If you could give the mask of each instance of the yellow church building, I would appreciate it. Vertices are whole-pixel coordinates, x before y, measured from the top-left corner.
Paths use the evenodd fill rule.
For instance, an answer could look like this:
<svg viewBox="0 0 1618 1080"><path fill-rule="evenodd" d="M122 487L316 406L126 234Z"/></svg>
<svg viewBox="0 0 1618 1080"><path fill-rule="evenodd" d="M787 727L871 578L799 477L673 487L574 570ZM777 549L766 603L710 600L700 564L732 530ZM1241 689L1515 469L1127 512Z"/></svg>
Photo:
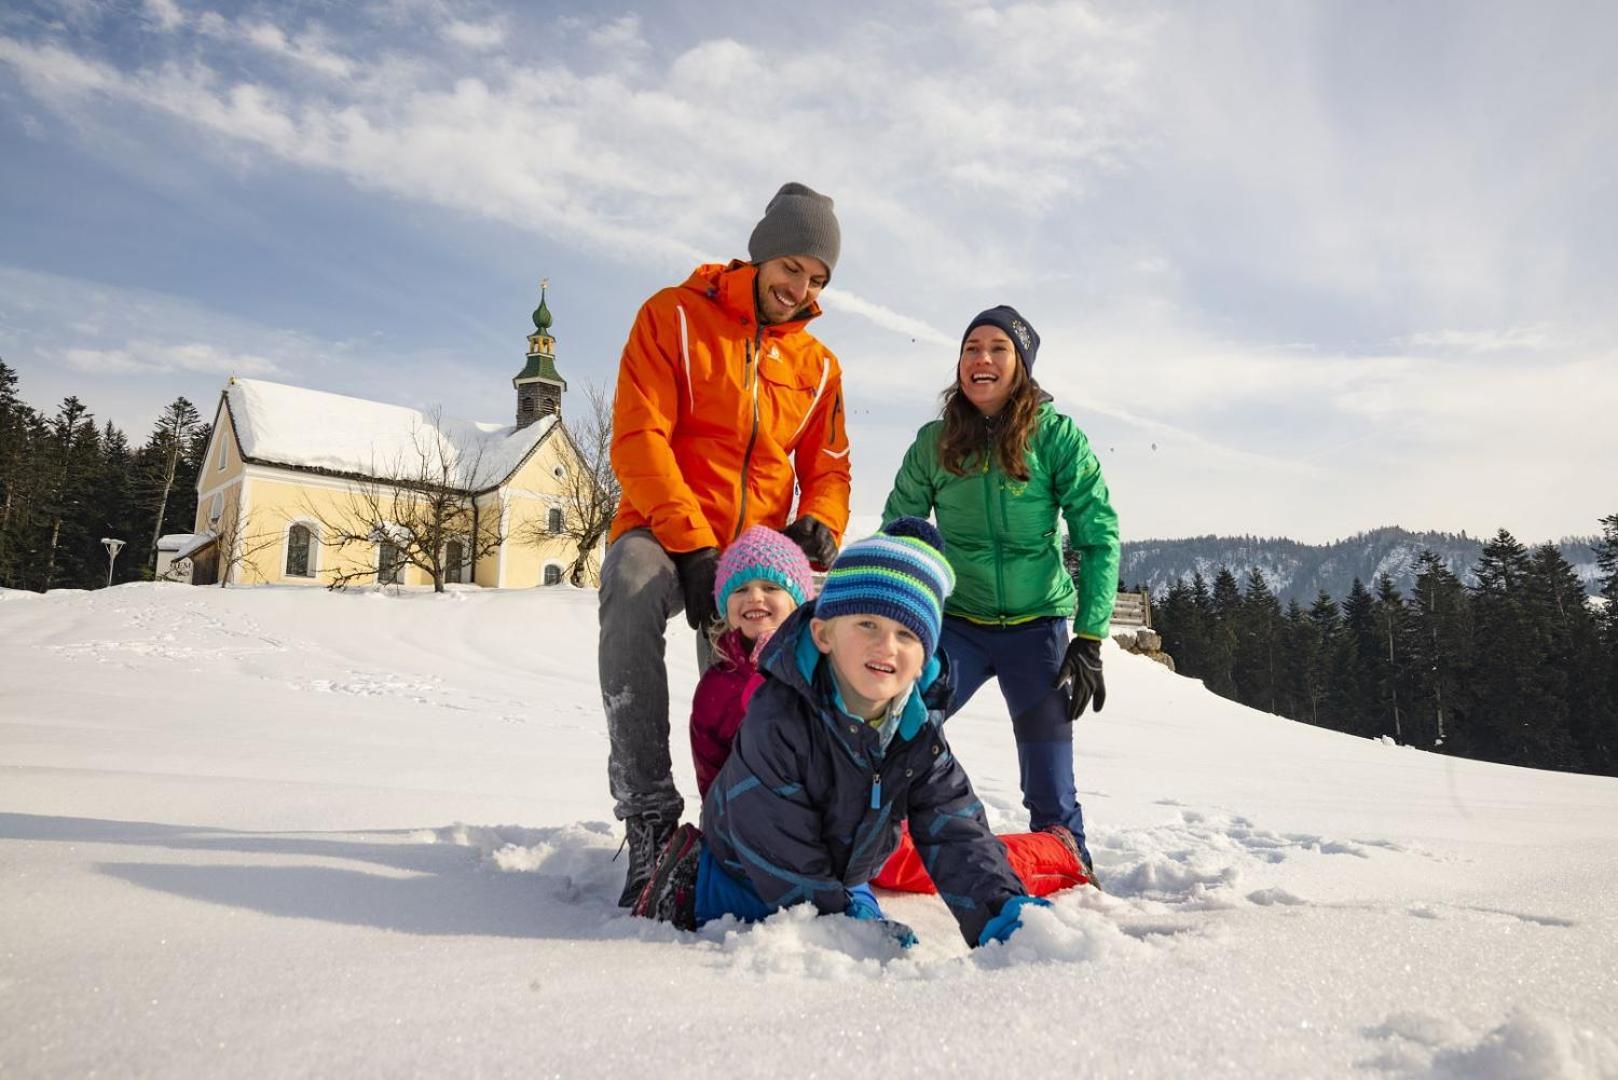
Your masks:
<svg viewBox="0 0 1618 1080"><path fill-rule="evenodd" d="M515 378L516 422L506 425L455 420L430 412L256 379L231 378L221 394L199 483L194 536L175 557L192 560L192 584L433 585L435 580L499 588L562 584L577 561L578 545L569 537L568 518L578 503L573 488L585 480L580 457L561 417L566 381L557 373L551 316L542 293L524 367ZM601 551L593 550L577 583L595 585Z"/></svg>

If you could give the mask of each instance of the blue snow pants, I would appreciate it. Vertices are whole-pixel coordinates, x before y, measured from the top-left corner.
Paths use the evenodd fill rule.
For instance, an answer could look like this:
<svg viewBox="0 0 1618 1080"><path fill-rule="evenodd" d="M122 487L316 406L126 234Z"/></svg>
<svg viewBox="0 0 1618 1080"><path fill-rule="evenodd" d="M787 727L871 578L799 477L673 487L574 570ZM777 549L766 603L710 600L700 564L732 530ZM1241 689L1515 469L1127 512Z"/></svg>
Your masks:
<svg viewBox="0 0 1618 1080"><path fill-rule="evenodd" d="M1049 617L1009 626L984 626L953 616L944 617L940 645L948 655L956 689L951 714L961 709L990 677L996 678L1012 719L1024 805L1030 814L1030 828L1036 831L1053 824L1065 825L1073 834L1089 862L1082 810L1076 796L1073 750L1073 724L1066 719L1067 693L1053 687L1070 638L1066 618Z"/></svg>
<svg viewBox="0 0 1618 1080"><path fill-rule="evenodd" d="M711 855L707 845L702 843L698 867L695 913L698 926L729 914L748 922L761 921L779 909L761 899L748 881L733 876L721 868ZM850 892L863 895L880 914L880 909L868 883L851 888Z"/></svg>

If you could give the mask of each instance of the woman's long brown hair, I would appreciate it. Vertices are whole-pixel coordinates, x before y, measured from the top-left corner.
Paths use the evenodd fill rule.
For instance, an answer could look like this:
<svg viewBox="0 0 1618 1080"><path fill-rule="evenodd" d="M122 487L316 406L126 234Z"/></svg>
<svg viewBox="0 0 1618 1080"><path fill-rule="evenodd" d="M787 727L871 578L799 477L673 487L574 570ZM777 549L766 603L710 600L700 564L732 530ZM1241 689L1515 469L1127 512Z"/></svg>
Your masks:
<svg viewBox="0 0 1618 1080"><path fill-rule="evenodd" d="M962 392L958 372L955 382L943 392L942 425L939 446L939 460L947 470L957 476L965 475L970 467L982 467L981 453L988 449L995 454L1002 472L1024 482L1030 477L1026 462L1026 448L1033 434L1043 396L1038 385L1020 362L1016 366L1016 383L1005 405L991 422Z"/></svg>

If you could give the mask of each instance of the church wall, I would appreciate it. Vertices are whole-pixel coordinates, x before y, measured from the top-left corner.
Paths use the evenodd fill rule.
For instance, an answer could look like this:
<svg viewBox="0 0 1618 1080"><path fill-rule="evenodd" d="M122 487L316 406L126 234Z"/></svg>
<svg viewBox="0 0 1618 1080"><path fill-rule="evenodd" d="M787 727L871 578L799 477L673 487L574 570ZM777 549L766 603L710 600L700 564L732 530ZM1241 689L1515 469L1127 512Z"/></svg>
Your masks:
<svg viewBox="0 0 1618 1080"><path fill-rule="evenodd" d="M546 565L559 566L564 580L574 560L575 546L566 536L551 538L547 531L549 510L553 508L566 509L562 496L565 480L555 474L558 468L566 472L578 466L567 438L558 433L544 440L539 450L515 475L506 488L508 507L508 537L504 583L505 587L530 587L543 584ZM587 584L595 585L596 560Z"/></svg>
<svg viewBox="0 0 1618 1080"><path fill-rule="evenodd" d="M357 519L351 509L353 486L339 480L255 467L249 479L250 533L243 531L249 547L258 550L244 562L239 580L245 582L329 586L339 573L362 572L351 584L373 584L378 551L375 543L353 542L342 544L328 542L321 519L353 528ZM289 530L296 522L306 525L319 541L311 545L312 577L287 576L286 572ZM403 585L432 584L428 576L413 566L403 568Z"/></svg>

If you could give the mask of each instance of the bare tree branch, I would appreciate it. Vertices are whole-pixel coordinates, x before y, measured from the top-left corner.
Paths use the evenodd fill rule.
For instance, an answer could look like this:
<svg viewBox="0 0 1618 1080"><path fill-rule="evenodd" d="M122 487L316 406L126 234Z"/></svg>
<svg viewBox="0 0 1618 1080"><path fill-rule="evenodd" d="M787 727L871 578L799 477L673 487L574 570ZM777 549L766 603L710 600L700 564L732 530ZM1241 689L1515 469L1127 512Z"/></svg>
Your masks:
<svg viewBox="0 0 1618 1080"><path fill-rule="evenodd" d="M211 524L211 530L214 534L217 565L217 584L222 588L227 586L234 572L245 565L259 553L279 544L281 540L280 532L248 532L250 521L244 520L240 511L241 490L238 486L228 498L217 521Z"/></svg>
<svg viewBox="0 0 1618 1080"><path fill-rule="evenodd" d="M334 569L329 587L339 588L374 575L379 584L396 582L405 566L414 566L432 579L436 592L443 592L447 576L460 580L462 567L474 567L480 558L497 552L504 539L497 515L480 515L475 512L473 492L488 484L484 442L475 439L470 446L458 446L443 432L441 410L433 409L428 424L413 427L409 448L380 468L373 461L372 480L352 481L347 496L333 512L304 499L307 513L321 524L323 544L378 544L382 552L377 568ZM460 545L460 563L451 566L451 544Z"/></svg>

